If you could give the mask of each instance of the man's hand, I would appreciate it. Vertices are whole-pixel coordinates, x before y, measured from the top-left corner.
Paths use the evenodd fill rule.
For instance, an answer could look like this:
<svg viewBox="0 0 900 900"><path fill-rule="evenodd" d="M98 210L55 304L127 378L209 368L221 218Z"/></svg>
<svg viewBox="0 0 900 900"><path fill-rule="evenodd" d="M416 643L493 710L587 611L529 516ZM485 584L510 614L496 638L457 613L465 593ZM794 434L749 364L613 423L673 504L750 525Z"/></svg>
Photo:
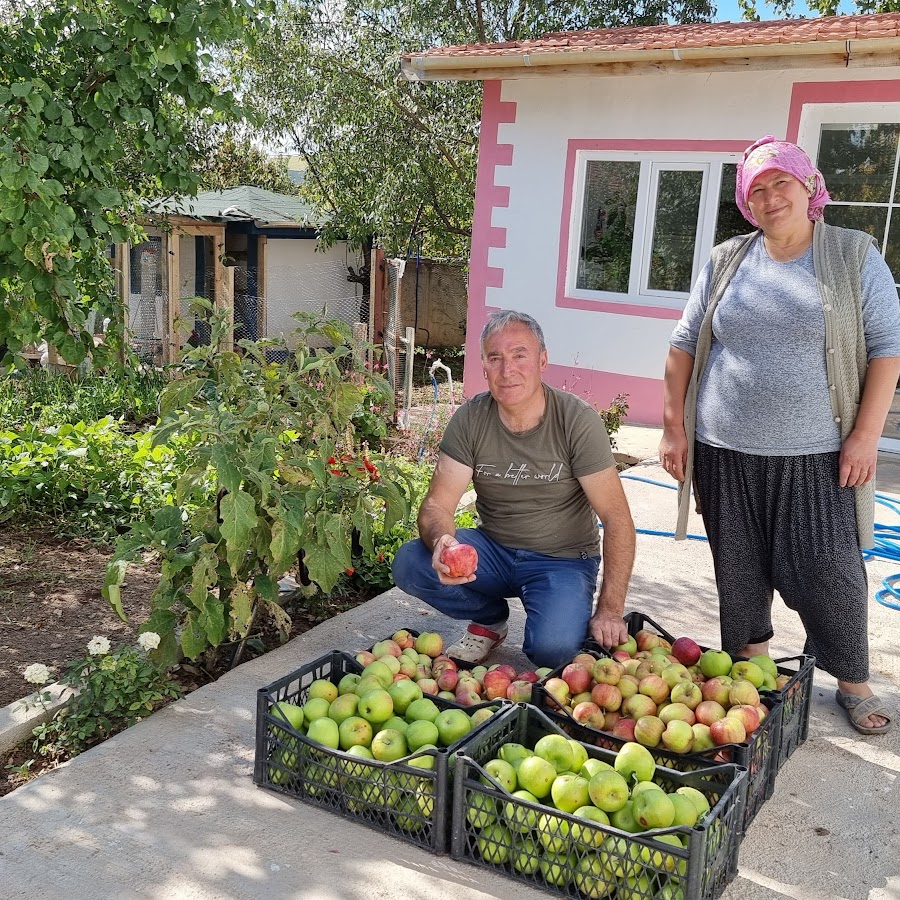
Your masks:
<svg viewBox="0 0 900 900"><path fill-rule="evenodd" d="M591 619L589 623L590 634L604 649L610 649L623 643L629 638L626 624L621 616L598 611Z"/></svg>
<svg viewBox="0 0 900 900"><path fill-rule="evenodd" d="M468 583L475 580L476 576L474 573L468 576L456 577L449 577L450 568L441 561L441 556L444 550L448 547L454 546L460 543L454 536L448 534L444 534L435 542L433 551L432 566L438 574L439 581L443 584L448 585L460 585Z"/></svg>

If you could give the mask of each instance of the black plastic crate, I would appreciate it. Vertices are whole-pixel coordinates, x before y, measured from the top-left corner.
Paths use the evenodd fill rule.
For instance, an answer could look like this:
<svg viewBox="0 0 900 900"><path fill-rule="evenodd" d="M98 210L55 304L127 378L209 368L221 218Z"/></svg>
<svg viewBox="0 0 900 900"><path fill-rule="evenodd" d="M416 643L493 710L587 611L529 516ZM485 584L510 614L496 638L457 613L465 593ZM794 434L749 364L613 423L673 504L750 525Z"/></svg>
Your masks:
<svg viewBox="0 0 900 900"><path fill-rule="evenodd" d="M691 900L712 900L720 895L736 874L741 834L742 809L747 783L745 770L733 764L722 764L695 771L680 771L658 766L653 780L667 791L689 785L705 794L711 810L695 827L677 826L634 834L582 819L542 804L535 804L507 793L483 768L505 742L518 742L532 747L544 734L565 733L552 720L529 704L520 704L501 713L464 741L456 760L457 770L454 782L451 857L504 873L509 877L569 898L609 897L616 889L626 887L630 898L682 897ZM583 742L589 756L613 764L616 752ZM678 837L679 847L658 839L663 835ZM628 877L647 881L627 882Z"/></svg>
<svg viewBox="0 0 900 900"><path fill-rule="evenodd" d="M742 829L747 829L765 801L772 797L777 773L782 718L781 707L782 701L775 697L761 696L761 701L769 710L769 714L760 726L745 742L722 745L704 750L683 754L676 753L663 746L648 748L660 765L686 771L703 769L721 763L714 758L720 754L727 755L728 761L746 769L748 778L747 794L743 809ZM561 708L539 683L533 693L532 704L563 729L577 739L617 752L627 741L611 733L579 723L565 710Z"/></svg>
<svg viewBox="0 0 900 900"><path fill-rule="evenodd" d="M776 767L778 771L793 753L808 737L815 664L815 657L801 654L775 660L779 675L789 675L789 681L779 690L761 690L762 697L773 696L782 701L781 714L782 719ZM644 628L654 631L671 643L675 637L643 612L635 611L625 615L629 634L633 636L640 630ZM606 653L605 648L597 648ZM737 660L743 657L733 657Z"/></svg>
<svg viewBox="0 0 900 900"><path fill-rule="evenodd" d="M449 778L451 754L462 742L447 748L418 750L395 762L379 762L321 746L272 715L273 704L283 701L303 705L312 681L325 678L337 685L345 674L358 674L360 667L350 654L333 651L258 690L254 779L256 784L302 800L438 853L446 853L450 811ZM425 769L409 765L407 761L421 757L433 757L433 768ZM464 708L469 714L481 707L489 707L499 711L510 704L495 702ZM430 697L440 709L458 708L440 698ZM475 734L484 723L469 733Z"/></svg>

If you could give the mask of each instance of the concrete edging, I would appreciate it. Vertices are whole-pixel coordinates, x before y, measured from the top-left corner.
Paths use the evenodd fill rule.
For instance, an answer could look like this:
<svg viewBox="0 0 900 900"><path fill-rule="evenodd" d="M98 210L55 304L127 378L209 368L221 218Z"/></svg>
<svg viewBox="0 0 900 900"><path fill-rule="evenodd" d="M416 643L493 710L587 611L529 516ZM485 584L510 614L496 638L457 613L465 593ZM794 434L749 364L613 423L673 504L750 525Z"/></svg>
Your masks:
<svg viewBox="0 0 900 900"><path fill-rule="evenodd" d="M48 685L39 691L13 702L0 710L0 753L10 750L27 740L35 727L47 721L70 701L75 692L71 687L56 682ZM49 693L49 699L42 702L41 697L45 693Z"/></svg>

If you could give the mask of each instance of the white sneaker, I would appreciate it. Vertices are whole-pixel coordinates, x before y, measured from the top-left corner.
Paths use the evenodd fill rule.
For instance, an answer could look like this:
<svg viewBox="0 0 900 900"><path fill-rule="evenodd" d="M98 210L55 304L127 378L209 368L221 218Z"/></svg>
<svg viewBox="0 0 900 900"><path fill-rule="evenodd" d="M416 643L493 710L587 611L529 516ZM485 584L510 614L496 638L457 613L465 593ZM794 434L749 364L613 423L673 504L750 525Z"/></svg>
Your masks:
<svg viewBox="0 0 900 900"><path fill-rule="evenodd" d="M485 661L493 650L505 641L508 631L508 624L504 623L489 627L472 622L461 639L445 651L448 656L476 665Z"/></svg>

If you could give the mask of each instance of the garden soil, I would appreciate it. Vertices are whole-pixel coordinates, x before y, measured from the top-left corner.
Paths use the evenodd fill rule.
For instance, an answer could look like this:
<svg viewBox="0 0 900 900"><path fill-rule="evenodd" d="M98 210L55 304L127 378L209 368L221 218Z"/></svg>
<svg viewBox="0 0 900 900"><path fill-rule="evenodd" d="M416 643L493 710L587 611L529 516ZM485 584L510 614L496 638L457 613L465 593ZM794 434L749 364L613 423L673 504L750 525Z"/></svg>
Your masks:
<svg viewBox="0 0 900 900"><path fill-rule="evenodd" d="M34 687L23 680L23 671L31 663L42 663L50 667L55 676L60 676L68 662L84 655L88 641L95 635L107 636L113 644L134 642L139 624L148 616L151 595L158 581L158 565L145 564L131 566L122 599L130 623L122 622L101 594L106 564L112 552L86 540L55 537L49 529L36 526L25 528L17 526L0 528L0 708L31 693Z"/></svg>

